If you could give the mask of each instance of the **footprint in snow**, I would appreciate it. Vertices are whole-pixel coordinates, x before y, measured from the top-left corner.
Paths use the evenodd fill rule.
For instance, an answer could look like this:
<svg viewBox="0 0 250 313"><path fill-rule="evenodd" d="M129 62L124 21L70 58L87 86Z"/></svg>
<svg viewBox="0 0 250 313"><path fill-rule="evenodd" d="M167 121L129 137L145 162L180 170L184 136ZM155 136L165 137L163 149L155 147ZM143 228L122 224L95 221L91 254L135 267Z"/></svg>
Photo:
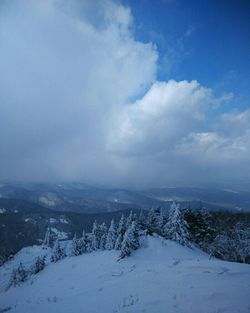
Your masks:
<svg viewBox="0 0 250 313"><path fill-rule="evenodd" d="M135 305L139 300L139 298L137 294L131 294L128 296L123 298L119 304L114 308L113 313L118 313L123 311L130 307Z"/></svg>

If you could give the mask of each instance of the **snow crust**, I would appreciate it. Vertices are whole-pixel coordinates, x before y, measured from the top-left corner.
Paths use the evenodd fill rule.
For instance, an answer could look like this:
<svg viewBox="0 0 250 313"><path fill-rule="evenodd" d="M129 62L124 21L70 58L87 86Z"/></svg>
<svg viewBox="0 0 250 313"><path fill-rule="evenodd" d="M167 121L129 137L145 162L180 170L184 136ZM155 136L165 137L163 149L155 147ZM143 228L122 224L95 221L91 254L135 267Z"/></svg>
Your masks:
<svg viewBox="0 0 250 313"><path fill-rule="evenodd" d="M50 264L41 272L31 278L20 286L4 291L3 287L10 274L11 268L22 259L24 265L32 263L36 256L50 253L50 249L44 250L40 247L36 246L22 249L13 260L0 268L0 282L1 286L0 299L0 312L36 313L50 313L54 312L67 313L117 313L121 312L134 313L142 312L147 313L243 313L250 312L250 266L246 264L232 263L209 258L206 254L197 249L184 247L174 242L155 237L146 237L144 247L134 252L130 257L117 261L119 253L118 251L99 251L75 257L69 257L55 264Z"/></svg>

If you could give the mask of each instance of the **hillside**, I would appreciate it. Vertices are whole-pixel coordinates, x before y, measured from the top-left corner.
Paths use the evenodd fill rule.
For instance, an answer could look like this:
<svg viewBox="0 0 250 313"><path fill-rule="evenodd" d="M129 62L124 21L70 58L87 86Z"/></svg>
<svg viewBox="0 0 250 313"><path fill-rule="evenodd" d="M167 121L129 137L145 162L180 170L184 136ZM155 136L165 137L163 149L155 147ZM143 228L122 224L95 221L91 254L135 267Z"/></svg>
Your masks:
<svg viewBox="0 0 250 313"><path fill-rule="evenodd" d="M32 263L36 256L45 251L36 246L22 249L13 260L0 267L0 282L1 286L0 301L0 312L33 313L55 312L88 313L116 313L120 312L171 313L246 313L250 311L250 302L249 297L250 265L226 262L215 259L211 259L204 253L199 250L181 246L174 242L155 237L146 237L144 247L134 252L132 256L118 262L118 251L100 251L75 257L67 258L57 263L48 265L42 272L31 278L20 286L3 291L4 286L8 279L12 268L21 260L26 264Z"/></svg>
<svg viewBox="0 0 250 313"><path fill-rule="evenodd" d="M60 212L47 209L46 208L39 210L40 206L33 204L24 201L9 199L0 199L0 204L4 203L7 212L0 214L0 256L7 257L11 254L15 254L23 247L41 243L44 238L47 227L49 224L56 233L61 233L64 238L72 238L74 233L81 234L83 229L88 232L90 232L94 221L110 223L111 219L118 221L123 213L125 216L129 215L130 210L117 211L113 212L93 213ZM20 203L28 203L29 205L22 210ZM16 208L18 208L18 212L12 213ZM134 210L132 211L139 213L138 211Z"/></svg>

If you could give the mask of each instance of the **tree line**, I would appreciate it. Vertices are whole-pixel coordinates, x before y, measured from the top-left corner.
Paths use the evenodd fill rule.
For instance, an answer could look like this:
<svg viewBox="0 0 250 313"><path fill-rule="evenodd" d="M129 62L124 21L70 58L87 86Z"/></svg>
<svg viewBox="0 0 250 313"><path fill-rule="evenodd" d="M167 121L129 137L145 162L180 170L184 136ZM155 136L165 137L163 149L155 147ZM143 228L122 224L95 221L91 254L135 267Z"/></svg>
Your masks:
<svg viewBox="0 0 250 313"><path fill-rule="evenodd" d="M194 211L189 208L182 210L179 204L173 202L169 211L165 213L159 208L153 208L146 214L141 212L139 216L131 211L128 217L122 215L117 225L112 219L108 228L106 223L99 224L95 221L93 225L91 233L87 233L83 230L82 234L78 239L75 233L71 242L69 251L67 255L64 245L58 239L48 226L43 243L43 248L46 249L50 247L52 251L50 258L50 262L57 262L68 256L76 256L99 250L119 250L119 260L123 259L139 248L141 244L141 238L146 235L151 235L156 234L166 239L175 241L182 245L190 247L197 246L206 252L210 255L226 260L246 263L250 263L250 230L249 225L239 222L229 229L221 228L215 222L212 215L206 210L202 209ZM46 256L37 258L30 269L25 269L22 263L13 271L10 282L10 286L15 286L24 281L31 275L36 274L45 268L46 262Z"/></svg>

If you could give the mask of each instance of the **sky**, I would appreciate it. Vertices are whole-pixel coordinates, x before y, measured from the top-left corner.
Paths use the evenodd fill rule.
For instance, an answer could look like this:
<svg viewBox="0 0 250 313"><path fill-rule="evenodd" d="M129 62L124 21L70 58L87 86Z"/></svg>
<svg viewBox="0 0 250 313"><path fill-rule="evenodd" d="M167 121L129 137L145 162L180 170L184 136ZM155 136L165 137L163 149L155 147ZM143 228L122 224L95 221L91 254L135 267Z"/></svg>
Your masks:
<svg viewBox="0 0 250 313"><path fill-rule="evenodd" d="M127 187L156 186L225 185L238 186L250 183L250 1L146 0L70 0L1 0L0 5L0 180L6 181L58 182L77 181Z"/></svg>

